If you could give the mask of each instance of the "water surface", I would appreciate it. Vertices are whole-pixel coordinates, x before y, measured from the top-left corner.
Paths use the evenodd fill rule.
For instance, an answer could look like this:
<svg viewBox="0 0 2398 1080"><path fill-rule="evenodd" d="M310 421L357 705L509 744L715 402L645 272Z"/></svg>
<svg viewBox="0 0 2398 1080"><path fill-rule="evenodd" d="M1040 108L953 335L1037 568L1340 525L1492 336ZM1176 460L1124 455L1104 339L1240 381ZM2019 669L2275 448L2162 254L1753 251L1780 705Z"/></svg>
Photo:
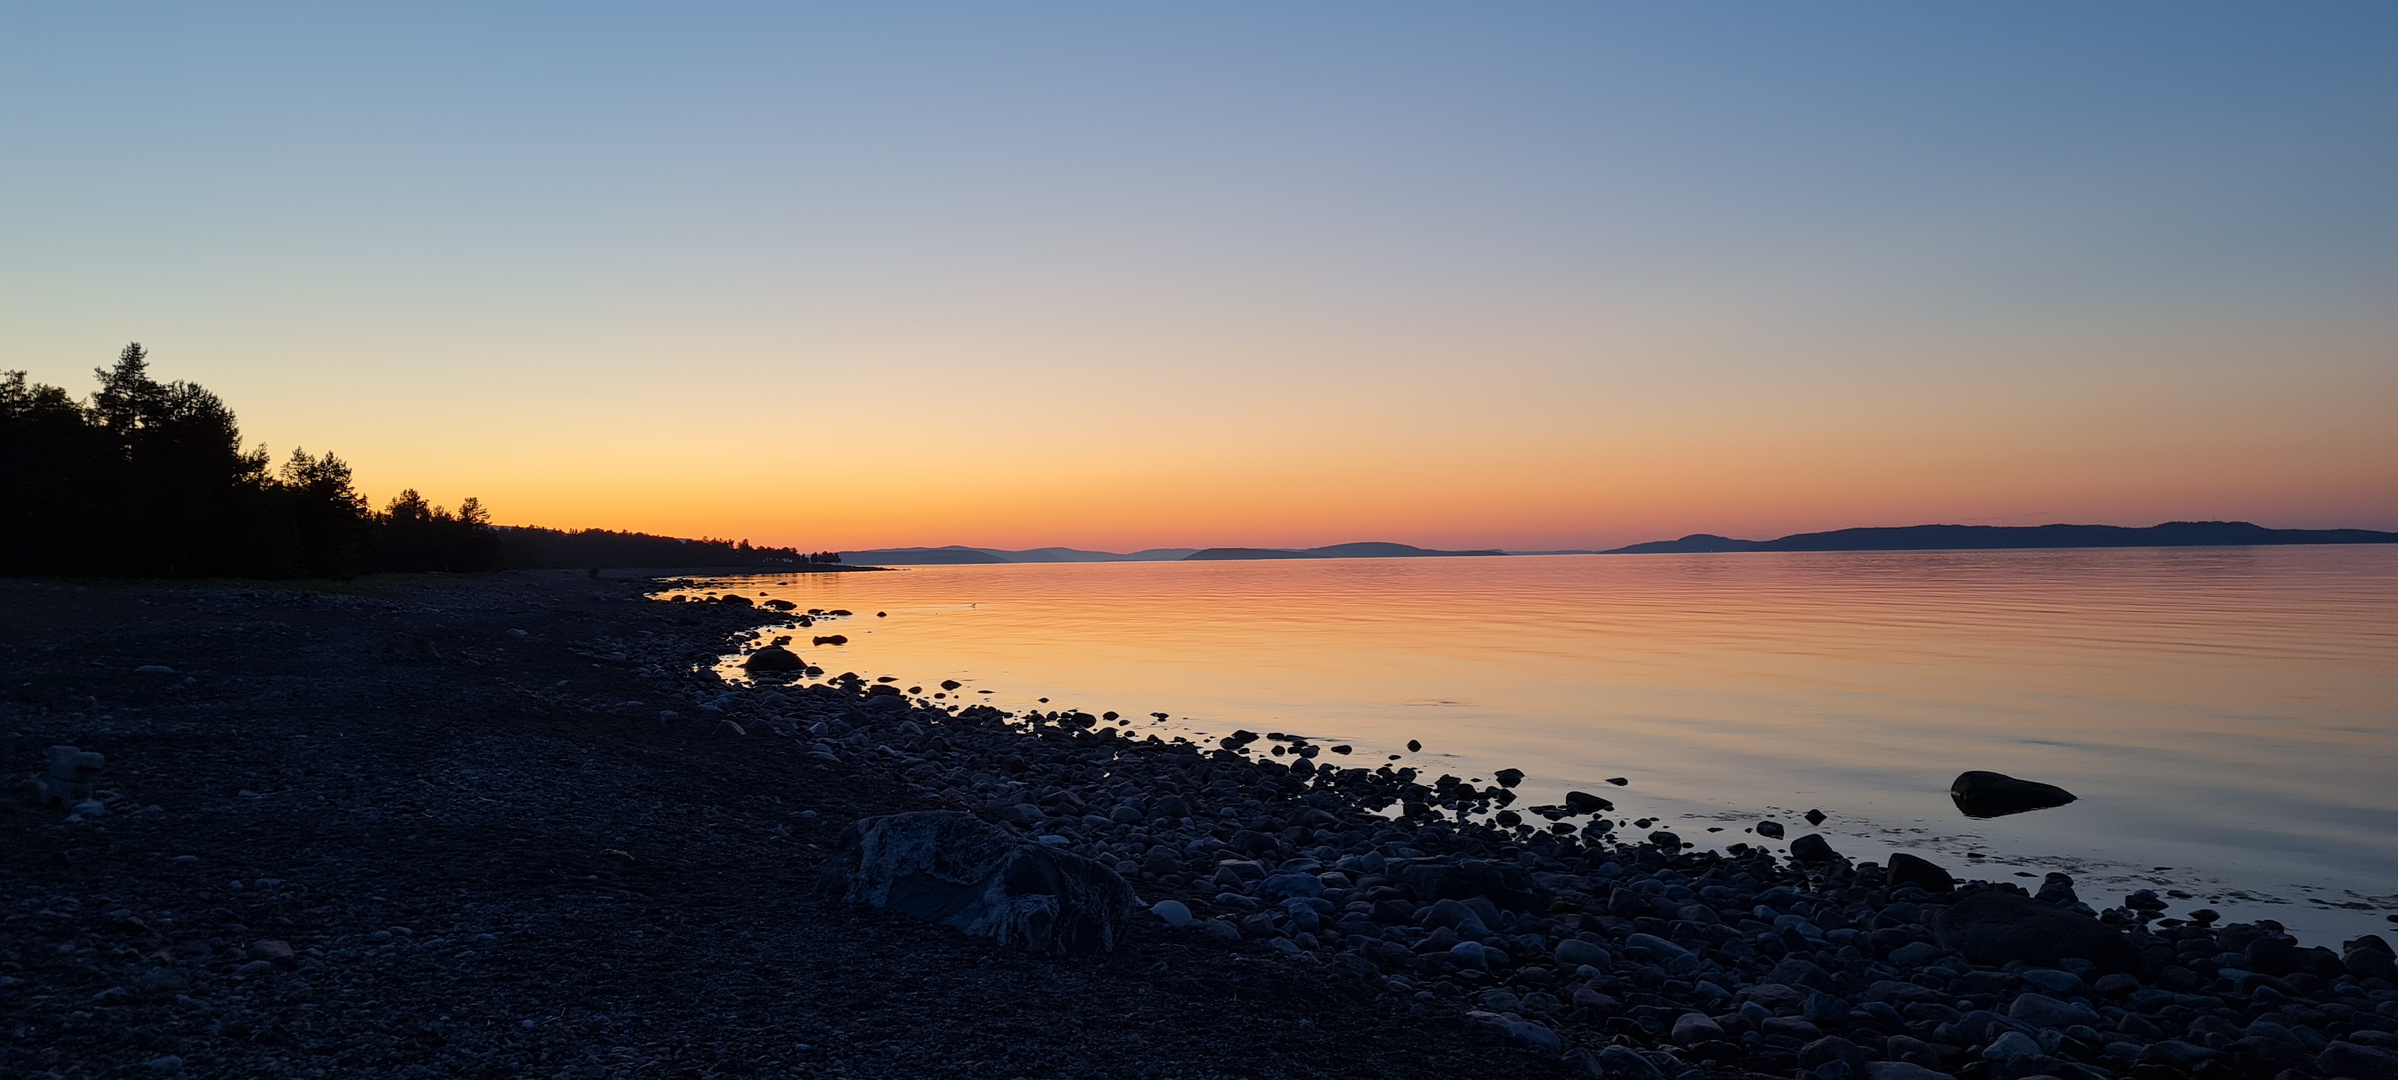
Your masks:
<svg viewBox="0 0 2398 1080"><path fill-rule="evenodd" d="M1530 803L1553 802L1571 787L1608 794L1626 822L1648 815L1702 845L1758 840L1744 829L1767 816L1809 832L1793 815L1818 807L1831 817L1817 830L1854 858L1910 849L1966 875L1996 879L2065 868L2100 907L2138 886L2188 891L2173 910L2210 905L2232 919L2275 917L2313 943L2390 927L2398 903L2398 549L2377 546L1980 552L1816 553L926 567L885 573L722 579L725 586L860 615L814 632L847 634L850 645L799 648L827 671L898 675L904 686L963 680L962 697L1010 709L1070 707L1137 717L1136 731L1220 736L1242 726L1355 746L1345 763L1374 766L1396 753L1428 774L1486 778L1498 767L1523 768ZM1986 821L1962 819L1945 792L1963 769L1989 769L2063 785L2082 798L2068 807Z"/></svg>

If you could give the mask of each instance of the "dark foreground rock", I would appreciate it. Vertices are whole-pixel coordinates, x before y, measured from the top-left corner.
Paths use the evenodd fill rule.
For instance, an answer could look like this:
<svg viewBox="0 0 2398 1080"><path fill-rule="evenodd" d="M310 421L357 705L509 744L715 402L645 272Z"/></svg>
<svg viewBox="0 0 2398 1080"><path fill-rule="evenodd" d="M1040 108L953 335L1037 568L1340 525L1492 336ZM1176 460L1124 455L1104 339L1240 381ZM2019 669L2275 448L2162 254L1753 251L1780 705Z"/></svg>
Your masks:
<svg viewBox="0 0 2398 1080"><path fill-rule="evenodd" d="M2122 932L2091 918L2016 893L1985 891L1970 895L1947 907L1937 923L1937 943L1956 950L1975 963L2002 966L2013 962L2053 967L2071 958L2091 963L2102 973L2139 974L2143 966L2140 954Z"/></svg>
<svg viewBox="0 0 2398 1080"><path fill-rule="evenodd" d="M1985 819L2065 805L2076 801L2076 797L2060 787L1986 771L1966 771L1952 781L1951 800L1966 817Z"/></svg>
<svg viewBox="0 0 2398 1080"><path fill-rule="evenodd" d="M1894 885L1913 884L1935 894L1945 894L1953 891L1956 883L1954 877L1945 869L1923 858L1902 852L1892 854L1888 864L1888 875Z"/></svg>
<svg viewBox="0 0 2398 1080"><path fill-rule="evenodd" d="M1051 846L1030 843L965 813L929 810L863 819L845 828L823 873L822 887L828 895L948 925L968 934L1047 953L1113 951L1138 901L1132 890L1115 871Z"/></svg>

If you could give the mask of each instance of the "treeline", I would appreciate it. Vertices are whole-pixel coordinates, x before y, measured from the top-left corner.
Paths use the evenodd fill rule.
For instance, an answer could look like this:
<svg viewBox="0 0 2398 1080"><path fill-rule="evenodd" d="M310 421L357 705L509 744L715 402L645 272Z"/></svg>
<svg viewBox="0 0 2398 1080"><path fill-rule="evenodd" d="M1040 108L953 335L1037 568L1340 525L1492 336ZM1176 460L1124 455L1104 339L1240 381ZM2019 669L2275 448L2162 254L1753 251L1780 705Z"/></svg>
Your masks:
<svg viewBox="0 0 2398 1080"><path fill-rule="evenodd" d="M344 577L371 570L476 571L500 566L500 537L476 499L468 498L453 513L408 489L377 512L352 487L350 467L337 456L296 451L277 468L264 447L244 451L234 415L216 395L189 381L159 382L149 375L146 351L137 343L125 347L115 367L95 371L100 386L88 401L78 401L60 388L29 382L22 371L0 373L0 573L144 576Z"/></svg>
<svg viewBox="0 0 2398 1080"><path fill-rule="evenodd" d="M644 568L689 567L780 567L838 564L841 560L837 552L800 553L795 548L753 547L747 540L687 539L598 529L565 531L533 527L500 527L501 562L506 568L611 567Z"/></svg>

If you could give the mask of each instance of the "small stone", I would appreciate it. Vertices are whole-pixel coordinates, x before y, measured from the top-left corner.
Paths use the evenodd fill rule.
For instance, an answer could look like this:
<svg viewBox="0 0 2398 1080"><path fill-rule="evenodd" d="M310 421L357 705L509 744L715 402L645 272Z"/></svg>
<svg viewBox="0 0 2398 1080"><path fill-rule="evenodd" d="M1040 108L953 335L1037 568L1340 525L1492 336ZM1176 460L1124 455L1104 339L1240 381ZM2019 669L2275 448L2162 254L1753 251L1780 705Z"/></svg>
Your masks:
<svg viewBox="0 0 2398 1080"><path fill-rule="evenodd" d="M1829 817L1819 809L1811 809L1801 816L1812 825L1819 826Z"/></svg>
<svg viewBox="0 0 2398 1080"><path fill-rule="evenodd" d="M1465 1014L1465 1019L1521 1044L1535 1049L1556 1052L1562 1048L1563 1042L1556 1032L1542 1025L1525 1020L1513 1013L1496 1013L1475 1009Z"/></svg>
<svg viewBox="0 0 2398 1080"><path fill-rule="evenodd" d="M2067 998L2084 993L2084 984L2080 976L2072 972L2049 968L2030 968L2019 973L2025 982L2036 987L2054 997Z"/></svg>
<svg viewBox="0 0 2398 1080"><path fill-rule="evenodd" d="M1865 1080L1954 1080L1952 1074L1931 1070L1921 1065L1902 1061L1878 1061L1867 1063L1864 1070Z"/></svg>
<svg viewBox="0 0 2398 1080"><path fill-rule="evenodd" d="M1811 833L1790 842L1790 854L1793 859L1806 862L1819 862L1828 861L1838 855L1826 840L1818 834Z"/></svg>
<svg viewBox="0 0 2398 1080"><path fill-rule="evenodd" d="M1692 1046L1699 1043L1724 1039L1725 1033L1719 1024L1704 1013L1694 1011L1685 1013L1674 1021L1670 1033L1673 1041L1679 1045Z"/></svg>
<svg viewBox="0 0 2398 1080"><path fill-rule="evenodd" d="M1169 899L1160 901L1152 906L1151 912L1172 926L1178 928L1190 926L1195 920L1192 913L1186 905L1179 901Z"/></svg>
<svg viewBox="0 0 2398 1080"><path fill-rule="evenodd" d="M1756 833L1761 836L1773 839L1782 839L1785 835L1785 827L1778 822L1768 820L1758 822L1754 828Z"/></svg>
<svg viewBox="0 0 2398 1080"><path fill-rule="evenodd" d="M1492 776L1499 784L1506 788L1513 788L1519 785L1526 776L1520 769L1506 768L1495 771Z"/></svg>
<svg viewBox="0 0 2398 1080"><path fill-rule="evenodd" d="M2042 994L2025 993L2017 997L2007 1012L2010 1018L2034 1028L2065 1028L2076 1024L2095 1025L2102 1021L2096 1012L2085 1006L2073 1004Z"/></svg>
<svg viewBox="0 0 2398 1080"><path fill-rule="evenodd" d="M1323 895L1325 887L1321 879L1312 874L1298 873L1287 873L1268 877L1259 885L1259 892L1264 898L1277 901L1297 897L1319 897Z"/></svg>
<svg viewBox="0 0 2398 1080"><path fill-rule="evenodd" d="M1906 944L1892 951L1889 956L1889 962L1902 970L1920 967L1943 955L1944 951L1937 945L1927 942L1916 941Z"/></svg>
<svg viewBox="0 0 2398 1080"><path fill-rule="evenodd" d="M1598 1053L1597 1058L1603 1075L1611 1080L1666 1080L1665 1076L1649 1058L1629 1046L1616 1044L1607 1046Z"/></svg>
<svg viewBox="0 0 2398 1080"><path fill-rule="evenodd" d="M2360 1080L2398 1080L2398 1052L2387 1048L2363 1045L2348 1041L2332 1041L2316 1058L2317 1069L2322 1075Z"/></svg>
<svg viewBox="0 0 2398 1080"><path fill-rule="evenodd" d="M2040 1056L2044 1053L2038 1042L2022 1032L2010 1030L1992 1041L1980 1055L1986 1060L2005 1062Z"/></svg>
<svg viewBox="0 0 2398 1080"><path fill-rule="evenodd" d="M1606 949L1590 942L1572 938L1561 941L1552 955L1560 967L1569 971L1585 965L1601 969L1612 967L1612 957Z"/></svg>

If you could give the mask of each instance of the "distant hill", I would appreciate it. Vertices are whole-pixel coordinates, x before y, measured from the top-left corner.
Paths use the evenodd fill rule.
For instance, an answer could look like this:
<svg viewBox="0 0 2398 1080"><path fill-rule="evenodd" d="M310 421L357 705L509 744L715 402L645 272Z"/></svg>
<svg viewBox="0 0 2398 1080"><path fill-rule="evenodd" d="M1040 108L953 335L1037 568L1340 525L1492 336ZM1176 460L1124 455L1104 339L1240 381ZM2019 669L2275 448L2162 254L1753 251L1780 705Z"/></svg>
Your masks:
<svg viewBox="0 0 2398 1080"><path fill-rule="evenodd" d="M1304 549L1213 548L1196 551L1182 557L1187 561L1224 561L1347 558L1398 558L1500 556L1506 553L1495 549L1469 550L1447 550L1425 549L1403 544L1384 542L1359 542Z"/></svg>
<svg viewBox="0 0 2398 1080"><path fill-rule="evenodd" d="M2398 543L2398 532L2355 529L2272 529L2245 522L2170 522L2143 528L2097 525L2054 524L2032 527L1941 525L1849 529L1797 534L1766 541L1744 540L1697 533L1677 540L1649 542L1613 549L1604 554L1844 551L1955 550L2298 545Z"/></svg>

